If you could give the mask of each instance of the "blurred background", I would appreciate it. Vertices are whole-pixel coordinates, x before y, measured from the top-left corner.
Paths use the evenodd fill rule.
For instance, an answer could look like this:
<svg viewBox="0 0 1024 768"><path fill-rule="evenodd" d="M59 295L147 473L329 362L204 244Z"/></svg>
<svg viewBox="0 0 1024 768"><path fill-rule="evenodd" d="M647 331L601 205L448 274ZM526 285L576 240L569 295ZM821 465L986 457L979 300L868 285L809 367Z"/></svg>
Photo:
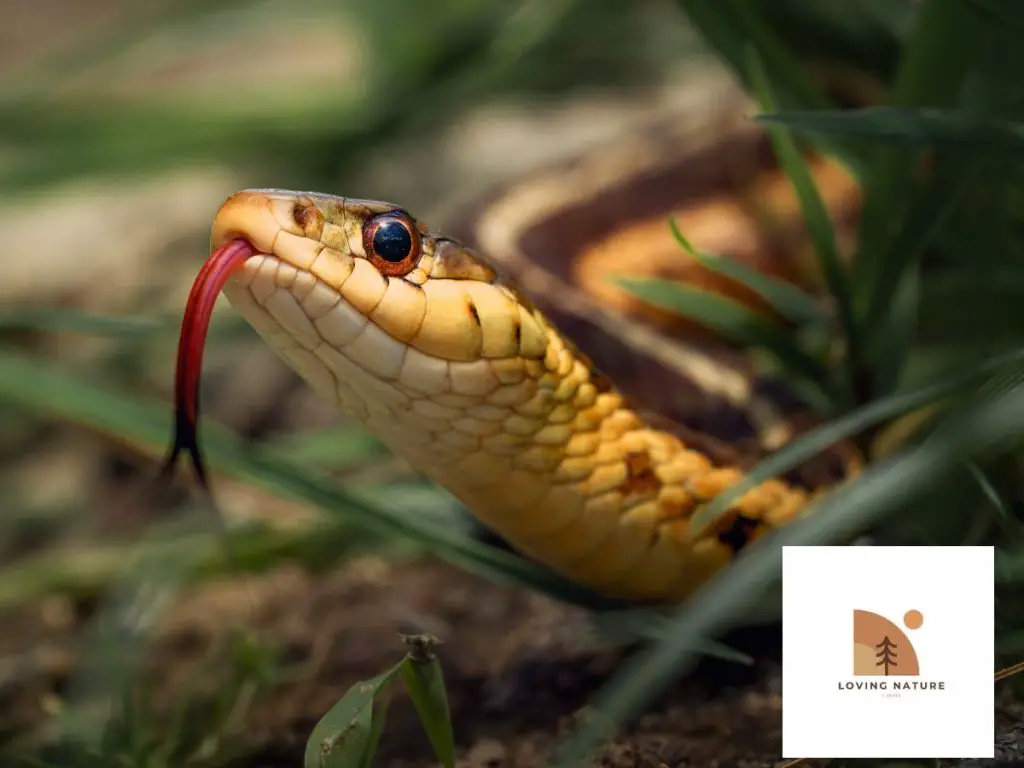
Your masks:
<svg viewBox="0 0 1024 768"><path fill-rule="evenodd" d="M171 387L178 326L190 284L208 252L210 220L224 197L247 186L299 188L396 202L442 230L485 193L657 119L671 121L743 98L740 84L686 14L706 19L708 3L653 0L638 2L423 0L130 1L5 0L0 28L0 334L0 755L12 764L31 758L57 765L295 765L316 719L356 680L371 676L403 653L396 630L430 631L444 638L454 716L467 765L536 765L570 712L611 670L601 656L566 647L562 634L579 612L539 594L493 583L433 560L411 541L351 525L362 503L437 522L451 532L476 530L460 509L316 398L222 302L215 316L204 376L204 439L211 447L220 519L201 503L189 479L159 490L151 485L170 436ZM894 69L914 2L753 2L795 53L844 85L850 102L869 102ZM737 734L754 739L747 751L766 760L777 751L777 688L757 674L705 702L707 691L689 688L606 764L639 765L678 736L677 765L735 758ZM400 709L389 722L380 765L430 765L429 750L410 711ZM562 665L523 706L503 670L539 658ZM326 515L309 503L324 477L342 481L346 495L326 498L352 514ZM303 488L269 469L281 455L309 469Z"/></svg>

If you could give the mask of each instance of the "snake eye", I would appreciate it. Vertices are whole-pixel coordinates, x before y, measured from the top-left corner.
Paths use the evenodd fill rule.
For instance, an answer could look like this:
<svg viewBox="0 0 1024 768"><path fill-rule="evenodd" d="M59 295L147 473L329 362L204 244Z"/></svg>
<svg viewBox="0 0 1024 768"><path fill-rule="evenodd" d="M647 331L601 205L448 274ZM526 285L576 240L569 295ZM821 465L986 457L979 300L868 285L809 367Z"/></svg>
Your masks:
<svg viewBox="0 0 1024 768"><path fill-rule="evenodd" d="M375 267L386 275L399 276L406 274L412 270L416 263L420 254L420 239L418 230L407 215L393 212L376 216L368 221L363 228L363 243L366 254Z"/></svg>

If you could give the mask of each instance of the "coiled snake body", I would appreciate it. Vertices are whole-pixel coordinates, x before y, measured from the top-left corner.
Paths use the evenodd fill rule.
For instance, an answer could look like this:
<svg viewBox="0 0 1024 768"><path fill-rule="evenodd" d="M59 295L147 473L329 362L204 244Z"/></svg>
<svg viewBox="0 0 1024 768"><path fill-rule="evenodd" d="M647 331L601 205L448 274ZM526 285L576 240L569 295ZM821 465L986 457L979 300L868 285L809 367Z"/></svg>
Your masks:
<svg viewBox="0 0 1024 768"><path fill-rule="evenodd" d="M481 254L429 228L396 205L286 190L247 190L229 197L215 217L212 234L213 256L207 270L225 272L224 294L276 352L321 395L367 426L388 448L450 492L518 551L609 597L671 603L683 599L753 539L796 518L805 508L814 490L783 480L772 480L746 493L710 530L692 531L690 521L697 509L743 476L737 464L700 447L699 434L642 410L523 291ZM647 324L612 314L599 321L635 329L641 344ZM230 251L233 264L209 266L218 255Z"/></svg>

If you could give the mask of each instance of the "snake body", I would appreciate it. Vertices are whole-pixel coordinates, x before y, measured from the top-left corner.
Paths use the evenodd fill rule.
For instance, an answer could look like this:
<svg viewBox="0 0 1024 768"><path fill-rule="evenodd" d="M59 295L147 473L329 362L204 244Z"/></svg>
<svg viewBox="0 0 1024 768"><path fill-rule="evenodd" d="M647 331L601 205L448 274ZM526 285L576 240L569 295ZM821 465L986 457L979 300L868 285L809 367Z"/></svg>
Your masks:
<svg viewBox="0 0 1024 768"><path fill-rule="evenodd" d="M230 197L217 212L211 233L214 248L243 237L256 251L224 286L224 294L269 345L322 396L370 429L389 449L448 491L518 551L611 598L664 603L681 601L753 539L798 517L814 494L784 480L771 480L746 493L708 530L693 532L689 523L696 510L743 477L739 467L718 461L640 409L514 284L480 253L420 223L406 211L387 203L284 190L245 190Z"/></svg>

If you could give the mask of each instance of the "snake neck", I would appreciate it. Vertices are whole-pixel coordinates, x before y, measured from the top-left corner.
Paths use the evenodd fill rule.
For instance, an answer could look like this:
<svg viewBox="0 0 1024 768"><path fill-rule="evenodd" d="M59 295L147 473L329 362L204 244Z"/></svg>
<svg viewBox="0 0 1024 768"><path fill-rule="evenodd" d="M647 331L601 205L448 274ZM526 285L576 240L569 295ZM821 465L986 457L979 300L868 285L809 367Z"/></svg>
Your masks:
<svg viewBox="0 0 1024 768"><path fill-rule="evenodd" d="M696 509L742 477L737 468L719 467L670 433L651 426L538 311L530 311L543 340L534 354L472 361L441 361L410 374L382 375L373 356L351 354L361 335L341 348L327 339L332 334L297 334L291 304L253 295L255 284L243 279L224 286L226 295L269 345L321 395L366 427L413 468L445 488L516 549L568 577L612 597L669 603L681 599L735 555L735 551L767 529L790 519L806 504L806 495L779 482L765 483L741 498L715 529L695 539L687 523Z"/></svg>

